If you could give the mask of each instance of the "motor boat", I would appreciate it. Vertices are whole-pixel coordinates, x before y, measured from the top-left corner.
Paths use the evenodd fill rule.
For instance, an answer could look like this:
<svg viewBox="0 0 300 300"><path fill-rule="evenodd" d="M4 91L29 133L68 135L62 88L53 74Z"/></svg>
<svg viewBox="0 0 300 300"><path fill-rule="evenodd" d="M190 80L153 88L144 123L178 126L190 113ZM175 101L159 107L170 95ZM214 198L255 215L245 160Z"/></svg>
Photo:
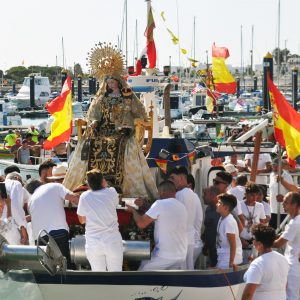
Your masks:
<svg viewBox="0 0 300 300"><path fill-rule="evenodd" d="M44 106L46 102L50 99L50 92L51 94L50 87L49 78L47 77L42 76L39 74L35 74L34 81L34 94L35 106L42 107ZM19 109L23 109L31 107L30 106L30 77L25 77L23 83L23 84L17 95L12 97L9 97L8 100Z"/></svg>

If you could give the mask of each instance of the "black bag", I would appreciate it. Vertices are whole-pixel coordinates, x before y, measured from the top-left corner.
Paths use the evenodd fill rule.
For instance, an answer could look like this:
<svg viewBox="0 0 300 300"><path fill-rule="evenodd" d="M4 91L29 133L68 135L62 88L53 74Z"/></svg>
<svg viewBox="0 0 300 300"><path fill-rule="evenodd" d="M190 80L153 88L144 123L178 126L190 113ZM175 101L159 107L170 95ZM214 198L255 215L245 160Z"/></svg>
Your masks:
<svg viewBox="0 0 300 300"><path fill-rule="evenodd" d="M89 159L89 155L90 151L91 141L90 139L86 139L83 145L81 153L81 160L84 161L85 161Z"/></svg>

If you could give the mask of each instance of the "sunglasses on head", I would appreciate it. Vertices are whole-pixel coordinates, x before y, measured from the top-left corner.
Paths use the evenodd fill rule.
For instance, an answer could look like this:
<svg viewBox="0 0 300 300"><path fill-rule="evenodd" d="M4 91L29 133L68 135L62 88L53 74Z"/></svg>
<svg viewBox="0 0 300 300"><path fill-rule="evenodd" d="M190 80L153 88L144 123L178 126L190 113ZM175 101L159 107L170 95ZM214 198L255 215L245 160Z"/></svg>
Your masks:
<svg viewBox="0 0 300 300"><path fill-rule="evenodd" d="M215 179L213 179L213 183L216 184L227 184L227 182L225 182Z"/></svg>

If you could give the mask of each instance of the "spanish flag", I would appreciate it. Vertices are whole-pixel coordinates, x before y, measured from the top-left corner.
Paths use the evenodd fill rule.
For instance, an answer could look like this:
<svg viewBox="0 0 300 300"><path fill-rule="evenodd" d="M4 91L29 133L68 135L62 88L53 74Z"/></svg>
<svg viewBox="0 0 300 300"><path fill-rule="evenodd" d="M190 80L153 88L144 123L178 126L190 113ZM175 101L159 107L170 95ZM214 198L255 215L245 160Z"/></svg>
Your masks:
<svg viewBox="0 0 300 300"><path fill-rule="evenodd" d="M149 63L149 69L154 69L156 66L156 48L153 33L155 26L154 18L153 17L152 9L150 6L150 9L148 13L148 17L147 26L144 34L147 40L147 44L140 54L140 55L136 63L136 69L135 73L130 76L137 76L141 74L142 70L142 65L141 60L143 56L147 54L148 59Z"/></svg>
<svg viewBox="0 0 300 300"><path fill-rule="evenodd" d="M273 110L274 136L278 143L283 147L285 147L287 154L288 158L294 160L300 155L300 115L290 104L279 91L268 75L268 84L269 88L270 100Z"/></svg>
<svg viewBox="0 0 300 300"><path fill-rule="evenodd" d="M68 141L72 132L72 102L71 83L71 79L69 75L64 83L61 94L56 98L50 102L46 103L46 107L48 111L54 118L54 120L51 126L51 134L45 142L43 147L45 150L49 150L63 142Z"/></svg>
<svg viewBox="0 0 300 300"><path fill-rule="evenodd" d="M215 89L218 93L219 92L230 94L235 94L236 92L236 83L233 77L229 71L225 63L226 58L230 57L229 56L229 51L227 48L223 47L217 47L213 43L212 50L212 68L213 78Z"/></svg>

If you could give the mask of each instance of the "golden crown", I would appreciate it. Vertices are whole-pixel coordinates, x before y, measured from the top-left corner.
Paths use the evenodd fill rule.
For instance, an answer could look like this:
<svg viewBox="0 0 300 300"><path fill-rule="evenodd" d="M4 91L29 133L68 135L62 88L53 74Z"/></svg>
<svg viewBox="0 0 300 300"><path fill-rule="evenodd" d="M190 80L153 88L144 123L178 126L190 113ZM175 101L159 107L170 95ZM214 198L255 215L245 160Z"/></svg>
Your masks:
<svg viewBox="0 0 300 300"><path fill-rule="evenodd" d="M124 68L124 64L122 52L115 46L110 43L99 43L94 45L96 46L90 49L92 50L88 54L87 61L88 61L87 65L90 65L91 70L90 71L91 75L99 79L102 79L107 76L116 75L122 75Z"/></svg>

